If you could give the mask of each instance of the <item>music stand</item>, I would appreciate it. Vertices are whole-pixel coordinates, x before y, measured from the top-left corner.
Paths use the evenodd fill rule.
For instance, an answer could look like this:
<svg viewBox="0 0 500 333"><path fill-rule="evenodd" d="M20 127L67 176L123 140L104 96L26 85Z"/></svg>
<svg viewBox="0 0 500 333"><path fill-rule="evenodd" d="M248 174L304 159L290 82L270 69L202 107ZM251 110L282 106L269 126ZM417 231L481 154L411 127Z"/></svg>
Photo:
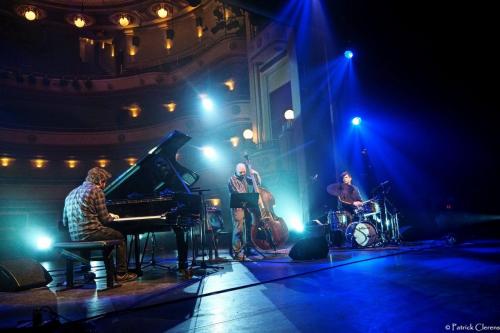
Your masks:
<svg viewBox="0 0 500 333"><path fill-rule="evenodd" d="M244 208L242 209L250 208L254 208L258 209L259 207L258 205L259 193L255 192L251 192L249 193L231 193L230 202L230 208ZM243 222L243 230L245 242L243 251L246 247L248 242L246 222L244 217ZM257 253L265 259L265 257L261 252L254 248Z"/></svg>
<svg viewBox="0 0 500 333"><path fill-rule="evenodd" d="M203 269L211 268L216 269L224 269L224 267L222 266L207 265L205 261L205 243L206 237L205 233L208 222L207 217L207 211L206 200L204 199L203 192L207 192L211 190L208 189L203 189L197 188L192 190L197 191L200 196L202 205L201 217L200 226L200 242L202 254L202 259L198 266L196 263L196 256L194 246L194 241L191 235L193 247L193 258L191 268L192 271L196 265Z"/></svg>
<svg viewBox="0 0 500 333"><path fill-rule="evenodd" d="M259 193L253 192L249 193L231 193L230 202L230 208L259 208L258 205Z"/></svg>

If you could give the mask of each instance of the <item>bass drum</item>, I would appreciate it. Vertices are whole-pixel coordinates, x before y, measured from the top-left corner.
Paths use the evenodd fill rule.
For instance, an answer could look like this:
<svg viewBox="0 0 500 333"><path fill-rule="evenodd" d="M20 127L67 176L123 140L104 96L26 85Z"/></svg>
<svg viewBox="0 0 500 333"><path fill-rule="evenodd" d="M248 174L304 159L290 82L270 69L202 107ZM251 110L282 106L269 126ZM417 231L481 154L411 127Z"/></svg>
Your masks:
<svg viewBox="0 0 500 333"><path fill-rule="evenodd" d="M345 235L346 240L349 244L350 241L352 247L368 247L372 246L377 243L379 238L375 227L369 222L353 222L347 227Z"/></svg>

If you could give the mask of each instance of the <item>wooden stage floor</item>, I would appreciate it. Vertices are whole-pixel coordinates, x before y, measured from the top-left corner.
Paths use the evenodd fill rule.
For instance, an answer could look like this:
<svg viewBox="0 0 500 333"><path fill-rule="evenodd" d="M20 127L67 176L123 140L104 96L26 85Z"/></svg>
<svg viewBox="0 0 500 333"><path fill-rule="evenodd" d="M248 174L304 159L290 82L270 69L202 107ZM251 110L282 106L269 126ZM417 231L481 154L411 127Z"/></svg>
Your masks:
<svg viewBox="0 0 500 333"><path fill-rule="evenodd" d="M142 277L112 290L98 291L105 286L104 272L98 261L93 268L98 277L96 283L69 290L63 289L64 271L62 262L43 262L55 280L46 287L17 292L0 292L0 329L31 327L34 310L40 307L46 331L67 332L84 331L141 332L332 332L450 332L466 325L490 327L500 330L500 241L478 241L449 246L440 241L428 241L394 247L363 249L332 249L326 259L303 261L292 261L285 250L262 259L257 256L246 262L231 261L225 252L226 261L217 263L221 268L196 269L193 279L186 279L162 267L146 267ZM160 257L160 264L174 266L173 254L170 258Z"/></svg>

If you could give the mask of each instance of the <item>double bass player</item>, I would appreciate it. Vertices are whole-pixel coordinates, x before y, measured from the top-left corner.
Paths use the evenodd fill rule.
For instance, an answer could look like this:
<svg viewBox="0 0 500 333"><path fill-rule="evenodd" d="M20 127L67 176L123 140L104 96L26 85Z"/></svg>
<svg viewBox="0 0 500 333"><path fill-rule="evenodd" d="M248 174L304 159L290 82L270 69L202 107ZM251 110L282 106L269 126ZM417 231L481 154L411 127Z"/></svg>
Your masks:
<svg viewBox="0 0 500 333"><path fill-rule="evenodd" d="M233 258L240 261L245 261L245 256L249 255L251 241L248 241L251 233L252 215L254 220L258 220L260 218L257 210L252 210L252 212L247 208L231 208L231 212L233 224L232 242ZM252 178L247 173L247 166L243 163L238 163L235 168L235 173L230 178L228 184L229 193L244 193L253 192L252 186L253 188ZM255 179L258 187L260 186L261 180L259 173L251 168L251 171Z"/></svg>

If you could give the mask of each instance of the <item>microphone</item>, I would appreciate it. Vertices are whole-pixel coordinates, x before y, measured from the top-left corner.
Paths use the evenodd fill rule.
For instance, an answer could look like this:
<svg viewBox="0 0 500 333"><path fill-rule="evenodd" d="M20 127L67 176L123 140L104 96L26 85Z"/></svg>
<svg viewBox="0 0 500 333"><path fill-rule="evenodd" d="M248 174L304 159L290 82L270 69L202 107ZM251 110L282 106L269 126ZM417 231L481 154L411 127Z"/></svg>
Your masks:
<svg viewBox="0 0 500 333"><path fill-rule="evenodd" d="M379 185L382 186L386 185L391 181L387 180L383 182Z"/></svg>

